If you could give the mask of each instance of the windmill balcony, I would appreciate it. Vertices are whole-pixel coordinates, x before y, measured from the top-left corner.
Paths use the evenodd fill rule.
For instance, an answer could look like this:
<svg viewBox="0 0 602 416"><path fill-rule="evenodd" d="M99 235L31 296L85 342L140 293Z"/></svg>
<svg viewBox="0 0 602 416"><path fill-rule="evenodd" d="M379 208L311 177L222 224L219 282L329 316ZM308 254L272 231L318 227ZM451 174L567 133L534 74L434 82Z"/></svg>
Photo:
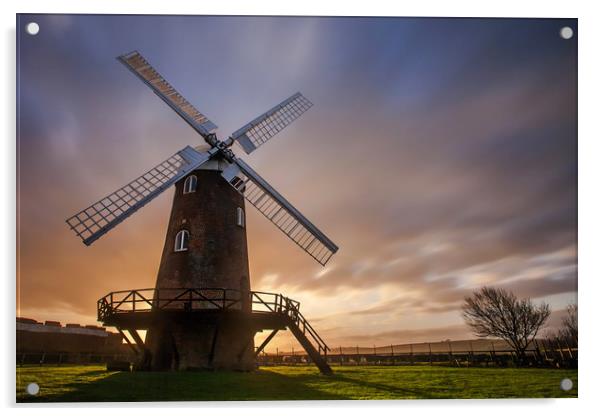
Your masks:
<svg viewBox="0 0 602 416"><path fill-rule="evenodd" d="M151 288L112 292L97 301L98 319L106 326L115 326L119 332L149 329L164 319L176 319L196 322L222 320L235 320L254 331L273 330L269 338L256 351L257 355L279 330L290 329L323 373L329 374L330 370L324 358L330 349L300 311L300 303L281 294L255 291L243 291L221 288ZM144 343L134 335L140 351L145 349Z"/></svg>

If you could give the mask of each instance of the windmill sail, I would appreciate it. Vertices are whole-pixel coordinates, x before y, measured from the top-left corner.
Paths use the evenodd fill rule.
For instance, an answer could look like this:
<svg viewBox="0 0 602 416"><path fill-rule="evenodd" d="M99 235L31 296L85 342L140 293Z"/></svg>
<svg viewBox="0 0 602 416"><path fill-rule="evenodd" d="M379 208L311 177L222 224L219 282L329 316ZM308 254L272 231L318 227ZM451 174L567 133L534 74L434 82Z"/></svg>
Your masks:
<svg viewBox="0 0 602 416"><path fill-rule="evenodd" d="M234 163L222 172L222 176L250 202L257 209L300 247L321 264L325 265L333 254L337 251L338 247L273 188L241 159L235 159Z"/></svg>
<svg viewBox="0 0 602 416"><path fill-rule="evenodd" d="M74 215L66 220L71 229L82 239L85 244L89 245L159 195L173 184L204 163L212 156L215 151L200 153L188 146L116 191Z"/></svg>
<svg viewBox="0 0 602 416"><path fill-rule="evenodd" d="M122 55L116 58L121 62L148 86L167 104L202 136L207 136L218 127L201 113L171 86L146 60L139 52L135 51L128 54Z"/></svg>
<svg viewBox="0 0 602 416"><path fill-rule="evenodd" d="M266 142L299 117L313 105L308 99L298 92L236 131L231 135L231 139L237 141L242 147L247 154L249 154Z"/></svg>

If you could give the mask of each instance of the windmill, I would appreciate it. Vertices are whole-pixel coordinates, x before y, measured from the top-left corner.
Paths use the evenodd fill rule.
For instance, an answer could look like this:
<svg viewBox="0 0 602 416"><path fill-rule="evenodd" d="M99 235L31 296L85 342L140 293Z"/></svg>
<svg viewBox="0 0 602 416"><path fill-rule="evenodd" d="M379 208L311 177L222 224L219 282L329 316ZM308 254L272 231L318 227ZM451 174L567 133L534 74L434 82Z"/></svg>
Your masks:
<svg viewBox="0 0 602 416"><path fill-rule="evenodd" d="M246 163L229 149L236 141L248 155L265 143L311 107L311 102L298 92L237 130L225 140L219 140L215 133L217 126L191 104L157 72L139 52L135 51L117 58L200 135L209 146L186 146L142 175L66 220L69 226L86 245L91 244L173 185L175 192L155 289L112 292L98 301L99 319L106 325L114 325L140 356L139 367L158 370L200 368L253 369L256 356L280 329L290 329L322 372L330 371L325 359L328 347L299 311L299 303L281 295L250 291L250 286L245 222L245 199L304 251L323 266L339 248ZM265 329L273 330L259 348L254 349L254 334ZM144 342L137 333L139 329L149 330ZM128 330L134 343L122 332Z"/></svg>

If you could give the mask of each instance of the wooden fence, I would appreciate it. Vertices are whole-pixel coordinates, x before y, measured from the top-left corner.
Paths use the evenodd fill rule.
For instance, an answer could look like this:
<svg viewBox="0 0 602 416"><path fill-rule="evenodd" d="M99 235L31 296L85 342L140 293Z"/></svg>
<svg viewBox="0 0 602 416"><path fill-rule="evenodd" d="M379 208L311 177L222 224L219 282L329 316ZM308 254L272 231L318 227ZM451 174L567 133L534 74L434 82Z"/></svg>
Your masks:
<svg viewBox="0 0 602 416"><path fill-rule="evenodd" d="M578 356L578 349L575 343L557 339L539 339L530 344L526 352L526 358L520 360L513 349L503 341L497 340L449 341L433 343L394 345L383 347L344 347L332 348L327 357L328 363L332 365L446 365L463 367L481 366L533 366L565 368L577 366ZM309 363L310 360L302 349L295 351L293 347L290 351L277 350L273 352L260 354L258 358L258 364L267 366L274 365L300 365Z"/></svg>
<svg viewBox="0 0 602 416"><path fill-rule="evenodd" d="M526 352L526 362L520 364L514 351L503 341L496 340L449 341L433 343L424 343L370 347L344 347L332 348L326 357L327 361L330 365L380 365L384 366L407 365L447 365L463 367L502 366L513 366L520 365L565 368L575 368L578 362L578 352L577 343L559 339L538 339L531 344ZM33 365L104 364L111 361L134 361L134 354L112 354L60 352L18 352L16 356L16 366ZM304 365L312 362L303 349L292 349L288 351L276 350L269 353L263 352L256 358L259 366L286 365Z"/></svg>

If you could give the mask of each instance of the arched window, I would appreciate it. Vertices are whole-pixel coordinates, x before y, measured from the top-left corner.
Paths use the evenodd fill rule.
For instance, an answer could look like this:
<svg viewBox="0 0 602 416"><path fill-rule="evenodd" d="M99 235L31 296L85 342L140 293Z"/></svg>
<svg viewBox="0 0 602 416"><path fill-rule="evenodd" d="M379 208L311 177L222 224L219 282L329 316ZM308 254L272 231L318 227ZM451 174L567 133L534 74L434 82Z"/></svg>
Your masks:
<svg viewBox="0 0 602 416"><path fill-rule="evenodd" d="M187 230L182 230L178 232L176 236L175 241L174 251L178 252L181 251L188 251L189 233Z"/></svg>
<svg viewBox="0 0 602 416"><path fill-rule="evenodd" d="M237 207L236 224L239 226L244 228L245 226L245 215L244 211L241 207Z"/></svg>
<svg viewBox="0 0 602 416"><path fill-rule="evenodd" d="M184 184L183 193L186 194L190 193L195 192L197 184L197 177L194 175L192 175L187 177Z"/></svg>

